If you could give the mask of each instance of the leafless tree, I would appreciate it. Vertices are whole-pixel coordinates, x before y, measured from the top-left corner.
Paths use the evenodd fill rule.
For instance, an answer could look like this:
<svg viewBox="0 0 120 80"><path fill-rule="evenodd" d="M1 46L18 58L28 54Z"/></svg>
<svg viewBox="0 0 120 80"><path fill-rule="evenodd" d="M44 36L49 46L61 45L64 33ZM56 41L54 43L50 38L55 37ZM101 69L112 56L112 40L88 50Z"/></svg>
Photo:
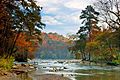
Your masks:
<svg viewBox="0 0 120 80"><path fill-rule="evenodd" d="M100 13L100 20L105 23L110 27L108 28L111 28L115 30L118 30L120 27L120 0L99 0L96 2L95 3L96 10L97 8Z"/></svg>

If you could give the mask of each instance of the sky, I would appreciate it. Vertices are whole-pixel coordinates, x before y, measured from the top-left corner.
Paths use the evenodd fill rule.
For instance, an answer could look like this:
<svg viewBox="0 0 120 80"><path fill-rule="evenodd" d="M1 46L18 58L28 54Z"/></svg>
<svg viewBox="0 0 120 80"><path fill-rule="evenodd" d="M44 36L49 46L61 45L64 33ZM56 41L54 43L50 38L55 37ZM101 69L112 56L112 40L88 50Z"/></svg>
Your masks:
<svg viewBox="0 0 120 80"><path fill-rule="evenodd" d="M94 0L37 0L37 4L42 7L43 7L42 11L41 12L42 18L42 22L46 24L46 26L44 30L42 31L44 32L48 32L46 33L53 32L57 32L57 33L65 36L65 35L69 33L73 34L71 33L75 33L77 32L79 28L81 23L80 22L79 17L81 13L82 10L86 8L86 6L92 4Z"/></svg>

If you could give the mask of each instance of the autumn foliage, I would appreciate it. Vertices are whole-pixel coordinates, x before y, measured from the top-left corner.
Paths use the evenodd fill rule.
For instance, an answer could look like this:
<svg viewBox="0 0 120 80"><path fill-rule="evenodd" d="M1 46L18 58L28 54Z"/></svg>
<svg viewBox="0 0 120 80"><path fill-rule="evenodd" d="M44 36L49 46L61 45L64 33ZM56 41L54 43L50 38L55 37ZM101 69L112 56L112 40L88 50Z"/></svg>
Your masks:
<svg viewBox="0 0 120 80"><path fill-rule="evenodd" d="M11 58L9 57L13 56L17 57L16 56L20 57L19 54L22 55L26 54L25 55L26 57L33 58L35 52L38 46L38 41L36 42L37 38L40 42L40 38L36 37L39 35L41 35L41 30L45 25L45 24L41 22L41 15L40 15L42 7L38 6L34 0L0 0L0 58L2 57L7 58Z"/></svg>
<svg viewBox="0 0 120 80"><path fill-rule="evenodd" d="M26 55L27 53L28 58L34 58L35 53L34 55L34 53L37 49L39 47L37 42L31 41L31 38L34 39L28 35L24 33L20 33L20 34L16 42L16 46L18 50L17 49L17 53L19 53L19 55Z"/></svg>

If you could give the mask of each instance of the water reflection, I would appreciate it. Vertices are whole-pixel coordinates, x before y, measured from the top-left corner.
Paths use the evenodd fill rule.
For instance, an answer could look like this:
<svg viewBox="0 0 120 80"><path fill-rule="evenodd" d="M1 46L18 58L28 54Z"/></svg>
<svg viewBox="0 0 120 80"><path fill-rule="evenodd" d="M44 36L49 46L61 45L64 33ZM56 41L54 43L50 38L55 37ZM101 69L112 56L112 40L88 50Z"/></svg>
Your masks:
<svg viewBox="0 0 120 80"><path fill-rule="evenodd" d="M38 75L43 74L51 74L62 75L62 76L70 78L72 80L120 80L119 78L120 74L120 67L116 67L103 65L102 66L92 65L86 65L79 63L73 63L65 61L61 63L60 61L56 60L57 61L53 60L55 61L51 60L45 60L38 62L38 70L34 73Z"/></svg>
<svg viewBox="0 0 120 80"><path fill-rule="evenodd" d="M76 75L75 79L78 80L120 80L120 67L112 66L101 66L103 67L99 66L91 66L93 65L89 66L85 65L86 66L82 65L80 66L82 67L86 67L86 69L79 69L74 72L79 73L87 74L85 73L90 74L92 75L81 75L83 76L79 75Z"/></svg>
<svg viewBox="0 0 120 80"><path fill-rule="evenodd" d="M75 71L79 73L79 72L92 74L94 75L82 76L78 76L77 74L76 79L77 80L120 80L119 76L120 78L120 72L118 71L110 70L112 71L104 70L78 70L80 71Z"/></svg>

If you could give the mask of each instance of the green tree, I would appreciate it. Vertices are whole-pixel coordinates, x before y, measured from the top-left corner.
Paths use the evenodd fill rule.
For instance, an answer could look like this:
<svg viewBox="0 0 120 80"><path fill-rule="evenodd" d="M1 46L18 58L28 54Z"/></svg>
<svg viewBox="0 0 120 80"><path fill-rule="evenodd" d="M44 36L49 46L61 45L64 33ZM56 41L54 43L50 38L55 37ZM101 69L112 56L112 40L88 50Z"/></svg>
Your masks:
<svg viewBox="0 0 120 80"><path fill-rule="evenodd" d="M82 46L82 52L86 50L85 49L86 43L88 40L91 41L91 37L90 39L92 33L92 29L94 28L98 28L97 24L98 22L98 17L99 13L96 11L94 9L90 4L89 6L87 6L85 10L82 10L81 14L82 13L80 17L81 20L83 20L82 23L83 26L81 26L77 34L79 35L79 37L80 41L84 41L82 43L85 45L83 46L82 44L81 48ZM88 60L90 60L90 53L87 55L89 56ZM84 56L86 55L85 51L84 53L83 52ZM84 57L85 59L87 58L85 57Z"/></svg>
<svg viewBox="0 0 120 80"><path fill-rule="evenodd" d="M41 33L40 29L43 29L43 26L46 25L41 22L41 17L40 12L42 8L43 7L38 6L34 0L30 0L26 1L27 0L16 1L16 0L13 2L17 5L13 5L17 7L13 8L11 6L11 15L13 20L13 24L12 29L13 27L15 31L16 29L17 35L16 34L15 38L13 42L13 46L12 44L11 50L9 54L11 55L15 46L16 41L18 38L20 34L20 32L24 32L23 31L31 34L32 35L39 34Z"/></svg>
<svg viewBox="0 0 120 80"><path fill-rule="evenodd" d="M84 36L89 36L93 27L99 27L97 25L98 21L98 17L99 13L98 12L94 10L94 8L90 5L91 6L87 6L85 10L82 10L81 14L82 13L80 17L81 20L84 20L82 22L83 26L81 26L78 32L78 34L86 34L84 33L88 34ZM82 35L81 37L83 37Z"/></svg>
<svg viewBox="0 0 120 80"><path fill-rule="evenodd" d="M7 15L4 19L4 15L3 17L0 17L0 21L1 21L0 23L4 23L5 24L1 24L3 28L1 29L2 31L1 35L2 35L4 36L0 36L0 37L2 40L0 42L1 49L3 49L3 52L0 54L2 54L6 53L7 57L12 55L12 54L15 50L15 45L18 38L21 32L25 32L28 33L29 36L36 36L36 35L41 33L41 29L43 29L43 25L44 26L46 25L41 22L41 13L40 15L42 7L38 6L34 0L3 0L1 1L0 2L1 10L5 10L4 11L3 15L6 11L6 15ZM38 36L37 38L40 40L41 40ZM5 45L6 41L8 41L7 45L6 43ZM12 34L14 35L11 35ZM10 41L12 42L9 42Z"/></svg>

